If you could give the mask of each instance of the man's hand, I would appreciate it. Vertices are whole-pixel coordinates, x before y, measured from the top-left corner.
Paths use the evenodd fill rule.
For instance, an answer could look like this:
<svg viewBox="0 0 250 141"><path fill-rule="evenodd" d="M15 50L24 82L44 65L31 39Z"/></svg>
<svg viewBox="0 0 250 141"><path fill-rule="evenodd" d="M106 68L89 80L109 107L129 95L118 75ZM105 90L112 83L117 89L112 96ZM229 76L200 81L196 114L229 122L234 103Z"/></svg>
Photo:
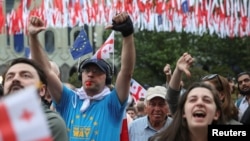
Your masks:
<svg viewBox="0 0 250 141"><path fill-rule="evenodd" d="M39 17L33 16L29 19L28 32L28 34L32 36L32 35L36 35L42 31L45 30L46 26L45 28L44 23Z"/></svg>
<svg viewBox="0 0 250 141"><path fill-rule="evenodd" d="M114 18L113 16L113 20L111 21L113 21L112 25L107 26L106 29L112 29L116 31L120 31L122 33L123 37L126 37L130 35L134 32L133 24L127 12L123 12L119 14L117 14Z"/></svg>
<svg viewBox="0 0 250 141"><path fill-rule="evenodd" d="M169 64L166 64L163 70L163 72L164 72L166 76L170 76L172 74L171 69Z"/></svg>
<svg viewBox="0 0 250 141"><path fill-rule="evenodd" d="M177 67L178 69L186 74L186 76L190 77L191 75L190 71L189 70L190 66L193 64L194 60L194 59L190 54L186 53L184 53L179 59L177 62Z"/></svg>

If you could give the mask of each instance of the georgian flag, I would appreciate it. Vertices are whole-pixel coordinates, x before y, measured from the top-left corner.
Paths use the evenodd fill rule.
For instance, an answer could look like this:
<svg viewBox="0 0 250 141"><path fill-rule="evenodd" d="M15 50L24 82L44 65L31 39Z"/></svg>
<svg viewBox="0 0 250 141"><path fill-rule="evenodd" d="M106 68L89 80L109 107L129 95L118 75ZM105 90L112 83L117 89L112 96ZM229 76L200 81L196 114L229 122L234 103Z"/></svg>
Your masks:
<svg viewBox="0 0 250 141"><path fill-rule="evenodd" d="M122 125L121 130L120 137L120 141L129 141L129 135L128 126L128 122L126 110L124 110L123 115Z"/></svg>
<svg viewBox="0 0 250 141"><path fill-rule="evenodd" d="M0 121L0 141L53 141L47 123L46 118L44 114L42 109L40 99L39 101L37 90L35 86L31 86L21 90L14 94L12 94L1 99L0 104L0 114L1 112Z"/></svg>
<svg viewBox="0 0 250 141"><path fill-rule="evenodd" d="M92 57L93 58L102 59L106 59L110 58L110 53L114 53L114 31L112 31L108 38L105 42L96 52Z"/></svg>
<svg viewBox="0 0 250 141"><path fill-rule="evenodd" d="M142 87L144 86L141 86L138 82L133 79L132 78L130 88L130 92L136 101L137 102L140 98L144 98L146 94L146 90Z"/></svg>

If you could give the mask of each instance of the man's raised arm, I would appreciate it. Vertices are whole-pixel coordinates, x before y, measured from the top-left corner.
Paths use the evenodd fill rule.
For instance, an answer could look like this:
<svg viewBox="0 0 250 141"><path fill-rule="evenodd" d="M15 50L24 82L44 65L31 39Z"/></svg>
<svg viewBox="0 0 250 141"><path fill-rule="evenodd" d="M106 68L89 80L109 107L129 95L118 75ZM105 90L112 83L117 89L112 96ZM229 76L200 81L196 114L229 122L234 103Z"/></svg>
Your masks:
<svg viewBox="0 0 250 141"><path fill-rule="evenodd" d="M44 24L44 22L38 17L34 16L30 18L28 27L29 41L30 48L31 52L31 58L41 65L41 68L43 68L45 73L46 73L48 84L48 89L53 99L58 103L60 100L62 92L62 84L60 80L52 69L47 55L42 47L38 38L38 34L45 29Z"/></svg>
<svg viewBox="0 0 250 141"><path fill-rule="evenodd" d="M133 33L134 31L133 24L129 16L126 12L121 12L123 13L118 14L113 18L113 22L112 26L108 27L114 30L119 31L122 33L123 39L122 49L121 56L121 67L117 77L116 84L116 89L121 103L125 102L128 97L129 93L130 83L134 69L136 55L135 50L134 40Z"/></svg>

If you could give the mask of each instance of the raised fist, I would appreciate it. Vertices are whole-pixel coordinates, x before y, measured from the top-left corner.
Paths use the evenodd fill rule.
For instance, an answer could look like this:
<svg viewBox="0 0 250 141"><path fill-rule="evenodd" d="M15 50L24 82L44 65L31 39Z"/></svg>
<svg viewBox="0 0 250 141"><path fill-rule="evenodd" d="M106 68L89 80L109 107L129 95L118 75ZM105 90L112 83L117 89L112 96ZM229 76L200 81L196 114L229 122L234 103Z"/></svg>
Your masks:
<svg viewBox="0 0 250 141"><path fill-rule="evenodd" d="M134 32L134 29L132 21L130 17L127 13L128 12L123 12L121 13L120 13L113 17L112 22L113 22L111 27L110 28L116 31L120 31L122 33L123 37L126 37L130 35Z"/></svg>

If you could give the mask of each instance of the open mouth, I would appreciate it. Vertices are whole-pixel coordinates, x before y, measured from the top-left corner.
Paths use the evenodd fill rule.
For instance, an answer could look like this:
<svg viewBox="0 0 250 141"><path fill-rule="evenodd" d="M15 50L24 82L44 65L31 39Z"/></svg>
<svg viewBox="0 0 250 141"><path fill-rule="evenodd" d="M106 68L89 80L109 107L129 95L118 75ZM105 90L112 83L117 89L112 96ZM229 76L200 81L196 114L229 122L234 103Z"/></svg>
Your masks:
<svg viewBox="0 0 250 141"><path fill-rule="evenodd" d="M193 114L194 117L199 118L204 118L206 115L207 114L203 111L195 111Z"/></svg>

